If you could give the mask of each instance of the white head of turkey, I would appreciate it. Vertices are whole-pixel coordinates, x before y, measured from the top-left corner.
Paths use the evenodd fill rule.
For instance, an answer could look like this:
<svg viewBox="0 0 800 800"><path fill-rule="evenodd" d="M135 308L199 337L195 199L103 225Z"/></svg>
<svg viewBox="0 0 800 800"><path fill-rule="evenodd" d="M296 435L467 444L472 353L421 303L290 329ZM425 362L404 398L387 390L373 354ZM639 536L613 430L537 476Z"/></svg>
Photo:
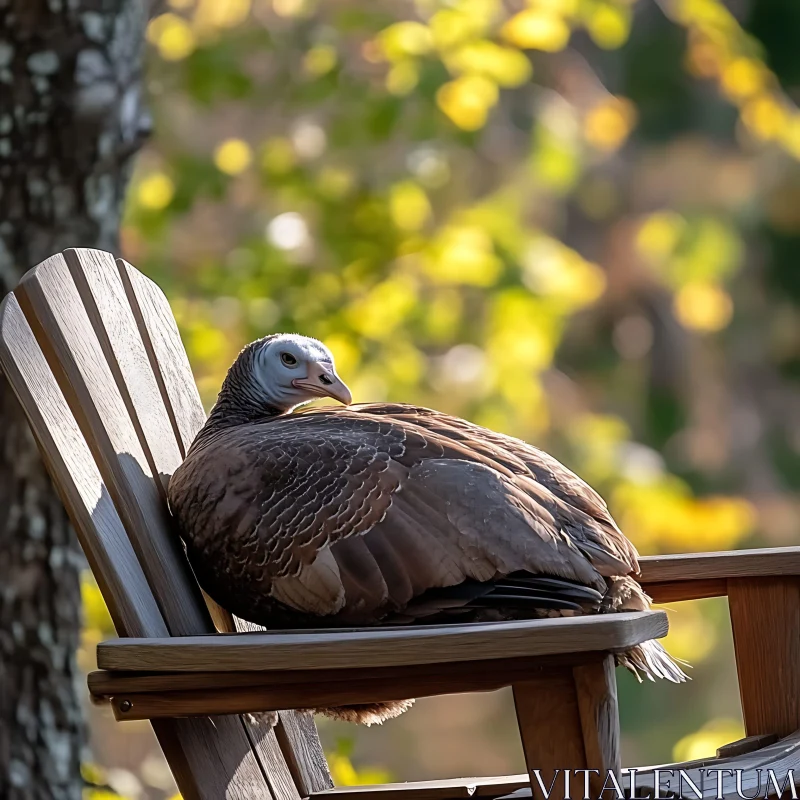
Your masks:
<svg viewBox="0 0 800 800"><path fill-rule="evenodd" d="M544 451L524 442L434 410L402 404L365 404L295 410L298 406L324 395L349 405L352 396L336 372L331 352L319 341L294 334L276 334L246 346L227 374L216 405L169 484L169 501L195 572L205 592L238 617L271 628L470 622L645 610L651 603L632 576L638 572L637 551L615 524L603 499L581 479ZM638 675L681 682L687 677L656 640L617 655L617 661ZM322 710L332 716L370 724L402 713L411 701Z"/></svg>
<svg viewBox="0 0 800 800"><path fill-rule="evenodd" d="M217 403L212 413L215 418L214 424L228 425L232 422L247 421L282 414L320 397L330 397L348 406L352 400L350 390L337 374L332 354L323 343L315 339L295 334L275 334L255 341L244 348L230 369L221 389Z"/></svg>

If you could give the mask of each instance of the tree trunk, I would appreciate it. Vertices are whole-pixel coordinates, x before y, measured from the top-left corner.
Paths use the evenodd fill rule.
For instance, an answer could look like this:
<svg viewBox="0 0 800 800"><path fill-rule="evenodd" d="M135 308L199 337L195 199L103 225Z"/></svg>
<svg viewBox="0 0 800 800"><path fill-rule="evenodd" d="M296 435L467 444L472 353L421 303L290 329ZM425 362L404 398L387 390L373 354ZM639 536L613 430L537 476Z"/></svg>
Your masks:
<svg viewBox="0 0 800 800"><path fill-rule="evenodd" d="M59 250L74 246L116 250L120 214L131 160L149 129L149 120L142 106L140 71L147 8L144 0L0 0L0 296L12 289L25 271ZM74 656L80 633L79 574L83 560L62 508L51 487L21 411L5 380L0 377L0 798L80 799L82 784L79 769L83 735L79 697L83 695Z"/></svg>

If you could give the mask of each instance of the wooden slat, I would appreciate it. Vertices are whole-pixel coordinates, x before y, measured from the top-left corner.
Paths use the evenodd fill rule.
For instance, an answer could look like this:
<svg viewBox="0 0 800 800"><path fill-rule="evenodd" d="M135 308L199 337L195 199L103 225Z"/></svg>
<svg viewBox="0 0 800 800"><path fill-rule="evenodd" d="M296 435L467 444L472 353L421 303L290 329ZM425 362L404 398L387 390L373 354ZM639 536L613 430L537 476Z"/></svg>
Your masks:
<svg viewBox="0 0 800 800"><path fill-rule="evenodd" d="M465 778L344 787L313 793L313 800L456 800L472 798L495 798L529 785L526 774L504 776Z"/></svg>
<svg viewBox="0 0 800 800"><path fill-rule="evenodd" d="M731 758L754 752L774 743L778 741L779 737L775 734L762 734L743 738L717 748L717 758Z"/></svg>
<svg viewBox="0 0 800 800"><path fill-rule="evenodd" d="M98 646L98 666L102 669L129 671L231 671L305 669L327 669L368 666L393 666L477 660L492 654L505 658L625 649L643 641L664 637L669 629L666 614L660 611L651 611L568 618L442 626L406 631L402 629L365 629L342 633L335 631L323 633L256 633L177 637L172 639L130 639L105 641Z"/></svg>
<svg viewBox="0 0 800 800"><path fill-rule="evenodd" d="M289 684L302 685L350 680L354 683L370 680L384 682L387 686L401 684L406 681L427 682L441 693L452 692L454 687L466 680L477 686L488 686L498 679L497 675L521 678L553 668L570 668L574 666L604 660L603 652L540 657L486 660L389 667L361 667L330 670L313 670L225 672L167 672L149 673L97 670L88 674L89 690L96 696L109 696L127 693L181 692L217 688L276 687Z"/></svg>
<svg viewBox="0 0 800 800"><path fill-rule="evenodd" d="M653 601L661 604L723 596L727 596L727 580L723 578L645 583L644 588Z"/></svg>
<svg viewBox="0 0 800 800"><path fill-rule="evenodd" d="M113 255L101 251L72 249L64 252L65 260L116 383L118 389L153 475L159 478L158 485L166 500L166 488L169 478L183 459L170 421L163 403L162 396L124 290Z"/></svg>
<svg viewBox="0 0 800 800"><path fill-rule="evenodd" d="M729 580L729 604L745 730L748 736L763 734L787 735L800 727L800 611L800 578L787 577L766 579L750 578Z"/></svg>
<svg viewBox="0 0 800 800"><path fill-rule="evenodd" d="M599 798L609 770L619 777L621 768L620 753L620 729L614 656L608 655L602 661L576 666L573 670L587 767L600 770L599 776L593 776L590 785L593 789L593 795Z"/></svg>
<svg viewBox="0 0 800 800"><path fill-rule="evenodd" d="M129 536L169 630L174 635L183 635L211 629L211 623L177 538L171 534L166 507L109 366L63 257L55 255L25 275L15 293L41 348L86 440Z"/></svg>
<svg viewBox="0 0 800 800"><path fill-rule="evenodd" d="M206 419L189 362L167 299L159 287L122 259L116 262L117 278L121 283L138 334L142 353L138 359L147 358L150 368L144 387L135 384L136 392L144 392L139 404L147 406L150 415L158 415L158 425L143 426L148 445L154 450L157 471L170 477ZM302 771L314 774L314 780L309 782L304 779L293 792L286 795L277 790L288 787L291 781L286 759L280 757L280 750L274 732L246 718L245 723L258 749L267 774L276 781L275 790L279 800L294 800L299 791L306 795L314 787L332 785L324 756L308 764ZM203 592L204 599L218 631L246 630L257 628L241 620L236 620ZM306 726L301 730L293 712L287 712L282 724L293 733L292 740L310 737L314 740L308 746L315 752L322 752L315 726ZM166 428L171 428L180 456L171 449L159 453L159 445L154 439L167 435ZM137 374L129 372L125 374L125 382L136 381ZM288 753L289 760L296 761L298 756Z"/></svg>
<svg viewBox="0 0 800 800"><path fill-rule="evenodd" d="M193 440L205 421L205 415L179 331L168 302L160 288L126 261L119 259L117 265L129 302L137 322L154 374L157 378L176 437L183 455L187 452Z"/></svg>
<svg viewBox="0 0 800 800"><path fill-rule="evenodd" d="M280 712L276 734L296 785L303 796L332 788L333 783L315 724L311 713L300 711Z"/></svg>
<svg viewBox="0 0 800 800"><path fill-rule="evenodd" d="M733 551L651 556L640 558L641 582L646 588L649 583L681 581L707 580L717 578L724 579L742 577L758 577L800 575L800 547L767 548Z"/></svg>
<svg viewBox="0 0 800 800"><path fill-rule="evenodd" d="M0 359L5 373L26 414L49 472L58 490L85 554L100 587L117 631L124 636L167 636L167 629L127 535L86 443L46 362L14 294L7 296L0 307Z"/></svg>
<svg viewBox="0 0 800 800"><path fill-rule="evenodd" d="M574 681L570 672L558 671L540 679L516 682L513 687L515 709L533 797L540 798L548 796L552 785L552 796L574 796L574 793L565 793L565 770L585 769L587 765L578 703Z"/></svg>
<svg viewBox="0 0 800 800"><path fill-rule="evenodd" d="M49 472L57 488L101 589L118 632L141 636L166 635L167 629L124 528L80 430L40 350L15 296L9 294L0 308L0 359L7 377L25 410ZM157 737L168 758L176 780L186 800L216 800L221 797L242 800L270 797L261 771L252 754L239 722L230 718L158 721L153 725Z"/></svg>
<svg viewBox="0 0 800 800"><path fill-rule="evenodd" d="M521 680L529 680L554 670L554 659L510 659L493 662L486 661L376 669L344 669L324 672L306 671L301 678L288 681L285 673L169 673L138 678L128 673L120 678L114 673L92 673L90 685L94 694L101 693L113 699L112 706L120 711L118 719L137 720L164 717L280 710L283 702L285 708L328 707L469 692L494 691ZM560 666L568 672L572 664L589 681L594 677L593 665L599 669L599 677L606 677L602 666L609 659L601 654L589 653ZM587 694L605 709L612 696L594 690L594 685L589 682ZM586 707L585 714L588 727L599 711ZM614 720L608 715L609 730Z"/></svg>

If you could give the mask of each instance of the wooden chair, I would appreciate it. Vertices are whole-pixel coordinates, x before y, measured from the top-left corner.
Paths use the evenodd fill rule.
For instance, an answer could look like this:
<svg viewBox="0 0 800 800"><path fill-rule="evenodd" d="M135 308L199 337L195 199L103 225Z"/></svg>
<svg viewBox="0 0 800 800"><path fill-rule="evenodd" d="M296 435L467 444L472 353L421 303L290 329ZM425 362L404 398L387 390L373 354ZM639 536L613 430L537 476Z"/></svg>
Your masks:
<svg viewBox="0 0 800 800"><path fill-rule="evenodd" d="M529 775L334 789L311 715L293 709L512 687L527 766L544 774L555 768L611 770L626 781L619 762L619 731L613 651L668 633L663 611L553 620L429 627L269 633L226 614L200 593L171 524L164 488L204 420L204 412L169 304L158 287L127 263L99 250L66 250L29 271L0 307L0 361L27 415L46 464L67 509L121 638L98 646L99 670L88 677L93 699L110 702L118 720L150 719L184 799L297 800L302 797L374 800L402 794L402 800L425 800L531 794ZM725 595L729 597L747 739L724 748L715 764L790 767L800 764L800 547L770 550L645 558L643 583L658 602ZM279 711L276 726L253 712ZM591 775L592 794L597 797L603 780ZM708 761L685 765L695 775Z"/></svg>

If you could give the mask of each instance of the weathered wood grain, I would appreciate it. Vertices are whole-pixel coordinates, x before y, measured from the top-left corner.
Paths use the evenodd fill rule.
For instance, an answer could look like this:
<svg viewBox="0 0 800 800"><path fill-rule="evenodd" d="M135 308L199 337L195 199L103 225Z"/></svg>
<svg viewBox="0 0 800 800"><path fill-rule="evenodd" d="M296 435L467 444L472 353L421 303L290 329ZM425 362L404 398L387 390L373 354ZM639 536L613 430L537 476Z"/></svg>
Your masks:
<svg viewBox="0 0 800 800"><path fill-rule="evenodd" d="M774 734L785 736L800 727L800 601L800 578L784 577L780 578L742 578L729 580L729 604L744 722L747 735Z"/></svg>
<svg viewBox="0 0 800 800"><path fill-rule="evenodd" d="M536 680L514 682L513 691L517 719L530 782L530 790L534 798L544 798L552 792L553 796L573 796L563 779L570 774L564 770L586 769L587 765L580 714L575 684L571 672L555 671Z"/></svg>
<svg viewBox="0 0 800 800"><path fill-rule="evenodd" d="M364 629L344 632L307 633L303 632L283 633L275 632L189 636L160 639L120 639L103 642L98 647L98 666L102 669L130 671L230 671L303 669L325 669L370 666L388 666L477 660L493 654L503 658L624 649L646 640L663 637L669 631L666 613L651 611L568 618L442 626L405 630L401 628Z"/></svg>
<svg viewBox="0 0 800 800"><path fill-rule="evenodd" d="M609 770L619 777L621 768L620 751L620 729L614 657L609 655L601 661L575 666L573 670L587 767L600 770L599 776L591 775L590 782L594 795L599 797Z"/></svg>
<svg viewBox="0 0 800 800"><path fill-rule="evenodd" d="M641 571L640 582L646 586L651 583L681 581L708 580L716 578L726 579L730 578L791 575L800 575L800 547L765 548L733 551L679 554L642 557L639 562Z"/></svg>

